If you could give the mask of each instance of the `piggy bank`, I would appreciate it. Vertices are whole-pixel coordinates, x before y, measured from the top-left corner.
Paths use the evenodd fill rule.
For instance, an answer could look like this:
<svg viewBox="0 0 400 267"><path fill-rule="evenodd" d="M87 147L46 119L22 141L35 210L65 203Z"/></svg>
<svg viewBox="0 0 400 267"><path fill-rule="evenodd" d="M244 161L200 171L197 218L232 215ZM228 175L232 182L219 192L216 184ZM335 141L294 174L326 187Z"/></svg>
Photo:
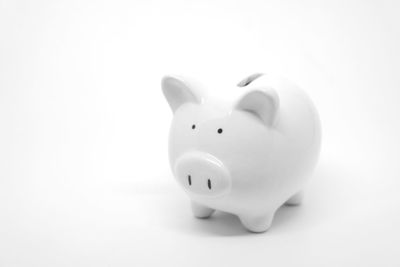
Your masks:
<svg viewBox="0 0 400 267"><path fill-rule="evenodd" d="M305 185L315 166L319 156L321 133L319 117L313 103L305 93L295 85L286 80L263 74L254 74L231 86L213 88L207 91L185 78L174 76L167 76L162 79L162 91L173 112L173 118L169 136L169 158L172 171L177 181L190 198L193 215L199 218L208 218L216 209L237 215L245 228L252 232L264 232L270 228L275 213L281 205L297 205L301 203Z"/></svg>

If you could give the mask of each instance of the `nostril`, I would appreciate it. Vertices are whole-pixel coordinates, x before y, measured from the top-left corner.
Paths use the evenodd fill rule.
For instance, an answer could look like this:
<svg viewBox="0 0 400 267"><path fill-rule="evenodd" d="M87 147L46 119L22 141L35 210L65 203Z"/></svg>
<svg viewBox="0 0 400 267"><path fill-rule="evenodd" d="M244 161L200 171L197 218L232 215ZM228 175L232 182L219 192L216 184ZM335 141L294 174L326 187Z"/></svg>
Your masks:
<svg viewBox="0 0 400 267"><path fill-rule="evenodd" d="M191 175L188 175L188 181L190 187L192 183L191 179Z"/></svg>
<svg viewBox="0 0 400 267"><path fill-rule="evenodd" d="M212 180L208 179L208 187L211 191L211 181Z"/></svg>

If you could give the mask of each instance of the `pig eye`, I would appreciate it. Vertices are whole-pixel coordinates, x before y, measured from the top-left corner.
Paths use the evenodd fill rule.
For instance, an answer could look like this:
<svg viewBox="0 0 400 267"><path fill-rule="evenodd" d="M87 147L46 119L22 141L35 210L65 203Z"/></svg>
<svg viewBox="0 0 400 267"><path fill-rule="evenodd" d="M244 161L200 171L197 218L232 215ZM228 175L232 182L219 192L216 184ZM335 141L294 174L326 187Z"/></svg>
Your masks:
<svg viewBox="0 0 400 267"><path fill-rule="evenodd" d="M222 130L224 129L220 128L216 131L220 134L224 131Z"/></svg>
<svg viewBox="0 0 400 267"><path fill-rule="evenodd" d="M194 123L191 128L194 129L196 128L196 125Z"/></svg>

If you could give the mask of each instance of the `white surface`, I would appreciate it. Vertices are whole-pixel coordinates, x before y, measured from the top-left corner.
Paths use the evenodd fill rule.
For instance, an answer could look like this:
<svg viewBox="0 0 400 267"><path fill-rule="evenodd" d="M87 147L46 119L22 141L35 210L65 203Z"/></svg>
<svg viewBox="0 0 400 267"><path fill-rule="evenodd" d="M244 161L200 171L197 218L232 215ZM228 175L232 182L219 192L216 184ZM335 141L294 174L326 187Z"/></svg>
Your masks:
<svg viewBox="0 0 400 267"><path fill-rule="evenodd" d="M85 1L1 1L0 6L0 266L195 266L290 266L398 266L400 234L399 153L400 149L399 88L400 36L399 3L394 1L335 1L329 2L295 1L224 1L181 2ZM277 214L271 229L264 234L250 234L243 229L237 218L220 213L205 221L193 219L188 200L170 175L167 156L167 133L172 115L160 91L160 77L166 73L185 73L209 84L214 80L238 82L244 76L255 71L274 72L286 76L307 90L319 109L323 125L322 159L308 188L304 205L298 208L282 208Z"/></svg>

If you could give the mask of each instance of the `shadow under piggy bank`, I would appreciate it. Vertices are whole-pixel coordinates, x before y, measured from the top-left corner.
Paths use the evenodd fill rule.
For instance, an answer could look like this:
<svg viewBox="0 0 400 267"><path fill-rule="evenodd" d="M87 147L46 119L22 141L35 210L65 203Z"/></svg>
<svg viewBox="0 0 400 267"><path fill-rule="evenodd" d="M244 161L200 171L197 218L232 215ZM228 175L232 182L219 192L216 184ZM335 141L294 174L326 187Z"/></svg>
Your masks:
<svg viewBox="0 0 400 267"><path fill-rule="evenodd" d="M297 231L300 229L309 230L324 223L346 215L346 210L350 210L356 197L351 189L345 190L343 187L351 176L355 175L345 171L338 166L328 166L321 164L316 170L310 183L305 192L305 198L303 204L291 206L282 205L276 212L270 229L264 233L267 235L290 231ZM190 220L186 220L179 223L179 231L185 230L192 234L228 236L238 236L251 235L260 236L245 229L239 219L236 215L217 211L210 217L205 219L199 219L194 217ZM187 207L189 213L191 208Z"/></svg>
<svg viewBox="0 0 400 267"><path fill-rule="evenodd" d="M200 219L193 217L193 223L190 227L190 231L198 234L207 235L232 236L259 235L249 231L244 227L240 221L239 217L233 214L228 213L220 211L216 211L210 218ZM294 218L300 214L301 206L287 206L283 205L283 206L279 208L275 215L272 227L266 232L275 231L285 227L286 223L291 221L294 222Z"/></svg>

